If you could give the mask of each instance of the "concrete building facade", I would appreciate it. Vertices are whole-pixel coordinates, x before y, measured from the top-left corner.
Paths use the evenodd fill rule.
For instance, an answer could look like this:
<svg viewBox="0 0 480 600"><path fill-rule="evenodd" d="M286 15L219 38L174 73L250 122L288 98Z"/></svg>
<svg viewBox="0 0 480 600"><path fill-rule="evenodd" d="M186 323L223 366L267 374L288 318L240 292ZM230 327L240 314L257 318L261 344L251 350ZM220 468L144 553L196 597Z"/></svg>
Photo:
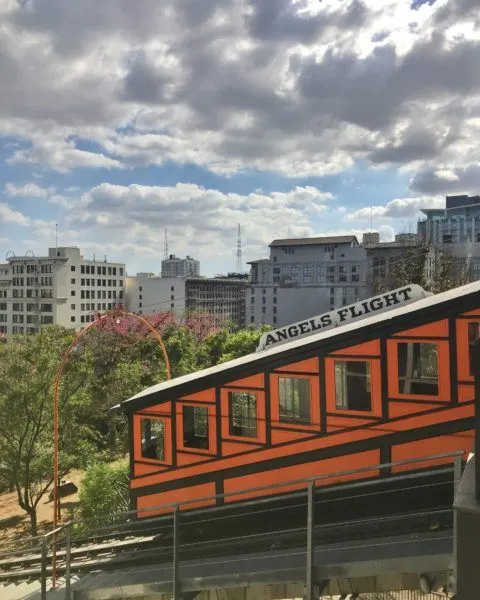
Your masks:
<svg viewBox="0 0 480 600"><path fill-rule="evenodd" d="M445 209L421 209L426 218L418 223L418 234L424 243L436 245L480 242L480 196L457 195L459 196L447 196Z"/></svg>
<svg viewBox="0 0 480 600"><path fill-rule="evenodd" d="M378 232L365 233L361 245L355 236L344 236L275 240L270 245L270 258L251 262L251 280L247 295L246 318L247 324L258 326L264 324L279 327L318 315L371 296L380 288L391 289L393 268L403 261L418 260L427 273L427 265L425 247L415 234L398 234L393 242L381 242Z"/></svg>
<svg viewBox="0 0 480 600"><path fill-rule="evenodd" d="M245 299L248 280L232 276L209 278L194 277L186 278L179 277L171 278L156 276L152 273L139 273L134 277L127 277L126 286L126 305L129 310L137 314L147 314L173 312L180 318L190 311L198 311L210 314L215 322L219 324L228 323L237 328L245 327Z"/></svg>
<svg viewBox="0 0 480 600"><path fill-rule="evenodd" d="M165 278L186 277L200 277L200 262L192 257L188 256L184 259L179 258L174 255L170 255L167 259L162 260L161 267L161 276Z"/></svg>
<svg viewBox="0 0 480 600"><path fill-rule="evenodd" d="M0 334L38 333L42 327L55 324L69 328L80 329L94 319L96 313L105 311L124 304L125 264L103 261L85 260L77 247L49 248L48 256L38 257L31 255L7 257L5 264L0 265Z"/></svg>
<svg viewBox="0 0 480 600"><path fill-rule="evenodd" d="M355 236L336 236L330 237L287 239L274 240L270 245L270 258L251 262L251 280L247 297L246 316L247 324L258 326L262 324L281 326L331 310L335 307L352 303L369 295L370 287L367 283L367 260L365 247L361 246Z"/></svg>
<svg viewBox="0 0 480 600"><path fill-rule="evenodd" d="M172 312L179 316L183 316L185 312L186 308L185 278L177 277L162 277L158 276L153 273L138 273L133 277L127 277L126 284L126 307L130 311L140 315L145 314Z"/></svg>

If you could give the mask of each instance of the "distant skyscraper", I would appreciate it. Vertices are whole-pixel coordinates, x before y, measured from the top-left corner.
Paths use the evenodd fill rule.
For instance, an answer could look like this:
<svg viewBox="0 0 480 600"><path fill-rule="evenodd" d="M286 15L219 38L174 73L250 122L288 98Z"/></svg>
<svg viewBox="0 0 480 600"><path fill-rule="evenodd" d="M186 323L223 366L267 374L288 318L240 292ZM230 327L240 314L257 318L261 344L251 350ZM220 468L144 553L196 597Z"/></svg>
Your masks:
<svg viewBox="0 0 480 600"><path fill-rule="evenodd" d="M161 276L165 278L188 277L198 277L200 274L200 262L189 256L184 259L179 258L174 255L169 255L169 257L163 260L161 266Z"/></svg>

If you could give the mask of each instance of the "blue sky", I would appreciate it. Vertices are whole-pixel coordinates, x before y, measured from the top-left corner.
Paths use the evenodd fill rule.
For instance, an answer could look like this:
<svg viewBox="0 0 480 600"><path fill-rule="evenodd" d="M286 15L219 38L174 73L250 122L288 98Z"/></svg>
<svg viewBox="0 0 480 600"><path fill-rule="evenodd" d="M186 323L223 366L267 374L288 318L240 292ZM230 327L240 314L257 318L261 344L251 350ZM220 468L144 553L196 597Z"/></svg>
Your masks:
<svg viewBox="0 0 480 600"><path fill-rule="evenodd" d="M480 172L479 131L480 127L479 18L471 0L404 1L400 0L277 0L268 4L244 0L136 0L86 0L79 5L58 0L32 0L22 3L0 0L0 80L0 252L43 254L55 240L55 226L58 222L60 244L81 246L84 256L104 256L127 263L128 272L161 270L164 230L168 228L170 253L199 257L205 275L235 269L236 229L241 223L245 261L266 256L270 240L278 237L349 233L360 235L372 225L387 240L397 232L414 231L421 207L442 206L448 193L477 193Z"/></svg>

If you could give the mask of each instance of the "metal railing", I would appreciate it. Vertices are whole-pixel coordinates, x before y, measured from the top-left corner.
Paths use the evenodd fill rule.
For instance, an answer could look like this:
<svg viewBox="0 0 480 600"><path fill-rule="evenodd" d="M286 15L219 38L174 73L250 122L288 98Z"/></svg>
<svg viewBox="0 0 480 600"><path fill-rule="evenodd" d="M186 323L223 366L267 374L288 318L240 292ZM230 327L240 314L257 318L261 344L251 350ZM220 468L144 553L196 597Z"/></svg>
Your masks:
<svg viewBox="0 0 480 600"><path fill-rule="evenodd" d="M306 600L312 600L315 581L315 541L327 541L370 535L372 531L380 536L385 526L395 533L403 532L406 524L416 523L420 526L426 518L444 519L455 528L456 522L451 507L436 507L417 514L402 511L384 515L368 515L354 519L340 519L321 522L324 514L344 514L345 502L360 502L390 494L423 492L435 498L441 486L452 486L452 481L448 475L453 473L453 492L461 478L463 452L454 452L352 469L219 494L127 512L96 520L70 522L42 536L31 540L30 547L8 554L9 559L3 561L0 553L0 582L5 565L27 565L27 576L41 580L41 600L47 600L48 579L63 574L66 600L71 600L71 573L88 573L94 563L95 571L134 561L141 562L154 560L171 566L171 588L174 600L181 598L181 558L199 559L210 553L224 559L226 553L238 551L251 552L264 548L280 537L292 548L304 545ZM446 461L433 470L420 470L390 474L386 477L320 486L321 481L366 475L403 467L414 468L430 461ZM428 477L432 474L446 474L445 480L419 484L419 477ZM235 497L258 493L263 497L235 502ZM195 508L202 502L216 503L221 498L224 504ZM394 483L391 489L378 487L381 483ZM19 578L22 572L11 571L12 579ZM290 510L291 519L277 518ZM169 514L148 516L159 510ZM287 491L294 486L301 489ZM455 543L452 549L456 557Z"/></svg>

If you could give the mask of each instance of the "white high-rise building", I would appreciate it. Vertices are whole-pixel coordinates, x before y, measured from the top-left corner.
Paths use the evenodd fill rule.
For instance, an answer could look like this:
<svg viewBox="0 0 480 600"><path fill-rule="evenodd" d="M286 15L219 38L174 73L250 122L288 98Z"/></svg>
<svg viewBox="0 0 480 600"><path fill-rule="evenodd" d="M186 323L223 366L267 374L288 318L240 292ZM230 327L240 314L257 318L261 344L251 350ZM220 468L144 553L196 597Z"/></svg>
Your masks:
<svg viewBox="0 0 480 600"><path fill-rule="evenodd" d="M7 257L5 264L0 265L0 334L37 333L42 327L55 324L70 328L80 329L93 320L95 315L124 304L125 264L94 260L85 260L77 247L49 248L48 256L38 257L31 255Z"/></svg>
<svg viewBox="0 0 480 600"><path fill-rule="evenodd" d="M179 258L174 255L169 255L169 257L163 260L161 264L161 276L165 278L186 277L198 277L200 274L200 262L192 257L188 256L184 259Z"/></svg>
<svg viewBox="0 0 480 600"><path fill-rule="evenodd" d="M178 316L182 316L185 312L185 279L180 277L170 278L157 276L153 273L137 273L137 275L126 279L126 306L129 311L140 315L144 314L163 313L173 312Z"/></svg>

